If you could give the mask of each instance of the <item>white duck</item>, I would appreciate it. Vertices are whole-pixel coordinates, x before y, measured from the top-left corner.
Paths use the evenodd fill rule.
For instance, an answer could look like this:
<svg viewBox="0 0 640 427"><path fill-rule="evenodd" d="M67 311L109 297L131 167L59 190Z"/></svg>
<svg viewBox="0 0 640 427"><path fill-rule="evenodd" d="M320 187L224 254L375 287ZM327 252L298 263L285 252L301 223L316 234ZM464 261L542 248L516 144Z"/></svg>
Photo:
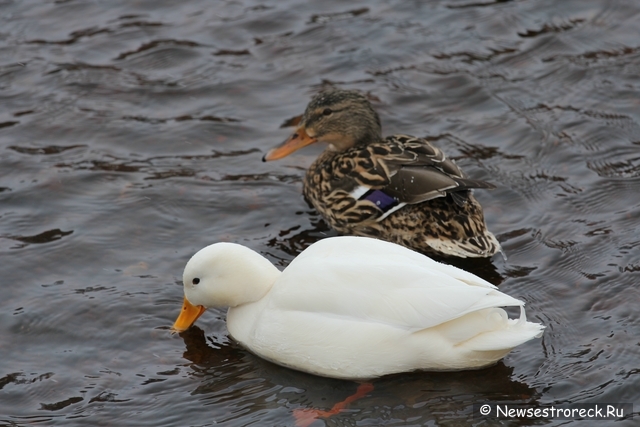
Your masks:
<svg viewBox="0 0 640 427"><path fill-rule="evenodd" d="M439 263L421 254L395 244L365 237L344 236L323 239L307 248L282 272L256 252L238 244L216 243L197 252L186 265L183 277L185 298L181 313L173 326L174 331L185 331L209 307L229 306L226 325L233 338L256 355L280 365L322 376L347 379L368 379L384 375L416 370L458 370L479 368L494 364L516 346L541 335L544 326L527 321L522 302L498 291L495 286L472 274L452 266ZM520 306L520 319L509 319L502 306Z"/></svg>

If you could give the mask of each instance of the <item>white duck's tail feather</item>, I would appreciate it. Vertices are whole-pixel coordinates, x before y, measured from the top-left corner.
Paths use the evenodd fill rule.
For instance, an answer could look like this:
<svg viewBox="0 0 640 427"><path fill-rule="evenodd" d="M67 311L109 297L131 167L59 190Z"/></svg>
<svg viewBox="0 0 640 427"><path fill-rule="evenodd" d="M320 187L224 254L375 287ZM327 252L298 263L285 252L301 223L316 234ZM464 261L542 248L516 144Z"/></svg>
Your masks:
<svg viewBox="0 0 640 427"><path fill-rule="evenodd" d="M545 327L540 324L527 321L525 311L522 305L519 319L502 319L502 327L479 334L463 343L458 344L470 350L481 351L491 351L511 349L530 340L541 336ZM495 316L495 312L490 315Z"/></svg>

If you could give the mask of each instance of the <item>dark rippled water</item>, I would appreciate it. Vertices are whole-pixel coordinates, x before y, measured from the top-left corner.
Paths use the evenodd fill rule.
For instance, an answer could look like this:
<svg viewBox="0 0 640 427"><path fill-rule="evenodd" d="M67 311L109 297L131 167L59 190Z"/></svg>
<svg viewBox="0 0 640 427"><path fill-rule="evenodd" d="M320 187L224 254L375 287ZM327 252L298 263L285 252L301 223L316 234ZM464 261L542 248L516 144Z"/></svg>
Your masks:
<svg viewBox="0 0 640 427"><path fill-rule="evenodd" d="M0 5L0 426L61 425L211 426L296 425L295 412L307 408L327 409L354 393L358 384L314 377L275 366L246 353L227 338L223 311L210 311L186 334L170 336L168 329L181 308L181 271L189 256L205 245L222 240L243 243L284 267L307 245L332 233L301 197L301 178L320 148L304 150L280 162L261 163L261 155L291 131L284 124L302 112L311 95L327 85L369 92L382 118L385 133L407 133L430 138L458 162L469 176L494 182L497 190L475 192L485 209L488 225L500 240L509 259L466 268L491 279L502 291L526 301L529 317L548 326L543 337L519 347L495 367L475 372L401 375L374 381L374 390L336 416L315 422L314 426L422 426L495 425L473 416L473 403L521 403L533 406L593 402L636 402L636 415L615 425L636 425L640 401L640 3L622 0L418 1L323 2L285 1L4 1ZM601 421L546 420L499 420L502 425L607 425Z"/></svg>

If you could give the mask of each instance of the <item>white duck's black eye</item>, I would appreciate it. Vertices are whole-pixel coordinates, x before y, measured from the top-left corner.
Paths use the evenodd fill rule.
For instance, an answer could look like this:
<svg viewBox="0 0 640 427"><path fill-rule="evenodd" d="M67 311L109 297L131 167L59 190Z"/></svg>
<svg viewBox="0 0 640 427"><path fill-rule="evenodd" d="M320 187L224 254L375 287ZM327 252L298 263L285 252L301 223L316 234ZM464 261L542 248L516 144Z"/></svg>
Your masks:
<svg viewBox="0 0 640 427"><path fill-rule="evenodd" d="M328 116L332 114L334 112L329 108L325 108L322 113L324 116Z"/></svg>
<svg viewBox="0 0 640 427"><path fill-rule="evenodd" d="M195 278L192 280L192 284L194 285L198 285L200 283L200 279L199 278Z"/></svg>

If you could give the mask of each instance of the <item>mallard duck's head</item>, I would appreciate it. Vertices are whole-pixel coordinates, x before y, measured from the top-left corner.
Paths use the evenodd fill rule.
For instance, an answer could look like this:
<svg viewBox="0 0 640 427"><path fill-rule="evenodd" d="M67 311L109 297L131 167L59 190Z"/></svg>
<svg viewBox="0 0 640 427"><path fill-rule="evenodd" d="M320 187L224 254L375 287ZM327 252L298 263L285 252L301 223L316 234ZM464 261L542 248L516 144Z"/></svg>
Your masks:
<svg viewBox="0 0 640 427"><path fill-rule="evenodd" d="M369 101L361 93L351 90L333 90L320 92L309 103L302 117L299 127L283 144L270 150L263 158L264 161L274 160L282 158L305 146L318 141L326 142L330 144L329 148L336 151L343 151L356 145L377 142L382 139L380 119Z"/></svg>

